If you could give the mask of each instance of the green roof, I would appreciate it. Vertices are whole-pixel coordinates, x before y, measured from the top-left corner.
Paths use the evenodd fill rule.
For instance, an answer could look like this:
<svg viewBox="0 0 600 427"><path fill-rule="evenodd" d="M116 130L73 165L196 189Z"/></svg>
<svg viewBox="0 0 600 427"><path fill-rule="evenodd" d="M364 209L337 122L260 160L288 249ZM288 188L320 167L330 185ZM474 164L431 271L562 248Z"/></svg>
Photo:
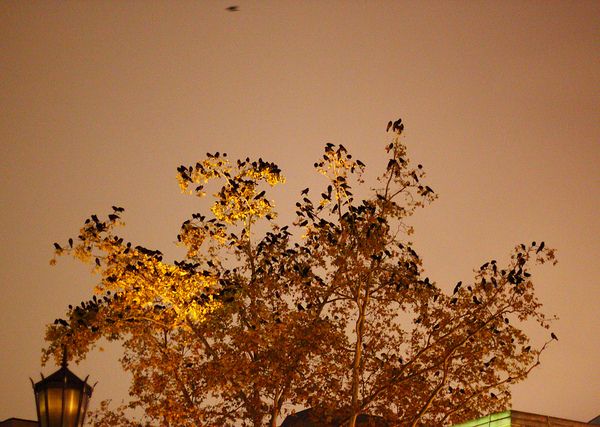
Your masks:
<svg viewBox="0 0 600 427"><path fill-rule="evenodd" d="M463 423L454 425L454 427L550 427L581 427L589 425L588 423L544 415L524 412L515 410L506 410L506 411L489 415Z"/></svg>
<svg viewBox="0 0 600 427"><path fill-rule="evenodd" d="M479 426L498 427L510 427L512 423L511 411L509 410L499 413L491 414L484 417L473 420L463 423L455 425L455 427L475 427Z"/></svg>

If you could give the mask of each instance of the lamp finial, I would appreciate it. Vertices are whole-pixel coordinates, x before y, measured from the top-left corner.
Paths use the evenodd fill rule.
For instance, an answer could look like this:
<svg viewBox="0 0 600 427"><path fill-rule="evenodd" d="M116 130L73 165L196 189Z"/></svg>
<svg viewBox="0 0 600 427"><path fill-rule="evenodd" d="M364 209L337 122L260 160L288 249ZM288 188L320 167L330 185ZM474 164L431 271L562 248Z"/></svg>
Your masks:
<svg viewBox="0 0 600 427"><path fill-rule="evenodd" d="M62 360L61 367L66 368L68 365L67 359L68 355L67 353L68 353L66 345L63 345L62 347L63 351L63 355Z"/></svg>

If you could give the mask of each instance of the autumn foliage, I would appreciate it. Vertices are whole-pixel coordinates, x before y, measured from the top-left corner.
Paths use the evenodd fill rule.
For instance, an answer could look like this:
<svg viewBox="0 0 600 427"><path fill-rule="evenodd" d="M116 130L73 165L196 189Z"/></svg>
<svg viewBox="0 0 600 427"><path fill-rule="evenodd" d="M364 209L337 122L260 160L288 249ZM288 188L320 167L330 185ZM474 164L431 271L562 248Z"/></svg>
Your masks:
<svg viewBox="0 0 600 427"><path fill-rule="evenodd" d="M547 329L549 320L541 311L531 279L531 265L554 260L554 251L536 243L517 245L507 262L491 260L475 270L472 280L457 284L451 293L446 293L424 275L419 257L409 242L407 218L437 197L424 181L424 167L411 163L405 150L402 121L395 121L385 150L390 160L366 199L355 199L353 192L361 184L365 166L341 145L326 144L322 158L313 166L325 179L322 191L303 190L296 205L296 222L280 227L268 189L285 181L277 165L259 159L230 161L225 154L211 154L194 165L179 167L177 177L182 191L200 196L213 187L211 212L196 213L183 223L177 238L188 254L180 261L166 262L161 252L127 242L116 233L124 210L116 206L107 218L89 217L76 238L55 245L56 255L68 254L92 266L99 279L90 300L69 309L64 318L47 327L45 358L60 356L61 346L67 345L73 359L82 359L102 337L123 344L122 368L132 375L129 404L115 408L105 403L93 418L96 425L225 426L277 426L290 410L311 407L320 420L341 419L343 425L354 426L357 415L365 413L381 416L390 425L447 425L506 408L510 399L510 385L524 379L537 364L548 343L535 347L521 328L526 320ZM142 409L142 419L130 419L130 409Z"/></svg>

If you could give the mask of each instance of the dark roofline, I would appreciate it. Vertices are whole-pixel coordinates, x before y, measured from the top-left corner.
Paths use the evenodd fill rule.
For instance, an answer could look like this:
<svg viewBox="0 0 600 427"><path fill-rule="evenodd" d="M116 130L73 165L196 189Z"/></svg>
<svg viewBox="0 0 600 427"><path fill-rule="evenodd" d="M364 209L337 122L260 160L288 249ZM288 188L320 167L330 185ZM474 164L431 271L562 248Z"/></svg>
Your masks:
<svg viewBox="0 0 600 427"><path fill-rule="evenodd" d="M330 415L326 421L320 415L316 414L314 408L308 408L287 416L279 427L333 427L339 425L342 420L347 418L339 413ZM388 427L388 424L382 417L363 413L357 416L357 426Z"/></svg>
<svg viewBox="0 0 600 427"><path fill-rule="evenodd" d="M26 427L24 426L31 427L38 426L38 422L33 420L29 420L21 418L12 417L0 422L0 427L5 426L17 426Z"/></svg>

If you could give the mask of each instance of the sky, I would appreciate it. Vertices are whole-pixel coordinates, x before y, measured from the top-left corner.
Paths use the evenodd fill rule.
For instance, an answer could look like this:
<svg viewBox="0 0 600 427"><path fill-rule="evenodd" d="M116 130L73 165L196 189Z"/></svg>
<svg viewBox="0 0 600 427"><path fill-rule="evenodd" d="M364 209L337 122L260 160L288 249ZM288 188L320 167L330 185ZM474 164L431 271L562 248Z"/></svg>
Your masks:
<svg viewBox="0 0 600 427"><path fill-rule="evenodd" d="M273 195L282 223L293 221L294 201L303 187L324 185L311 166L321 156L324 143L341 143L368 166L367 180L385 167L386 121L402 117L410 156L428 171L428 181L440 198L413 217L415 246L424 261L425 274L449 292L457 281L472 279L474 268L493 258L506 261L515 244L541 240L558 251L559 264L533 270L537 291L546 312L560 317L551 327L559 339L543 354L541 366L523 383L513 387L513 409L584 421L600 414L600 223L600 1L244 1L148 1L0 1L0 418L36 418L30 379L55 371L55 366L40 366L45 325L64 314L68 307L90 297L95 280L88 268L64 257L51 268L52 243L74 237L90 213L108 214L112 204L126 208L123 235L136 244L160 249L172 260L183 253L174 243L181 223L204 206L197 199L180 194L175 178L179 164L193 164L209 151L227 152L233 158L251 156L276 162L283 170L288 183ZM118 403L127 395L128 379L118 365L119 347L107 344L70 369L96 383L92 406L109 397ZM533 342L545 342L549 331L533 332ZM224 10L238 3L238 13Z"/></svg>

